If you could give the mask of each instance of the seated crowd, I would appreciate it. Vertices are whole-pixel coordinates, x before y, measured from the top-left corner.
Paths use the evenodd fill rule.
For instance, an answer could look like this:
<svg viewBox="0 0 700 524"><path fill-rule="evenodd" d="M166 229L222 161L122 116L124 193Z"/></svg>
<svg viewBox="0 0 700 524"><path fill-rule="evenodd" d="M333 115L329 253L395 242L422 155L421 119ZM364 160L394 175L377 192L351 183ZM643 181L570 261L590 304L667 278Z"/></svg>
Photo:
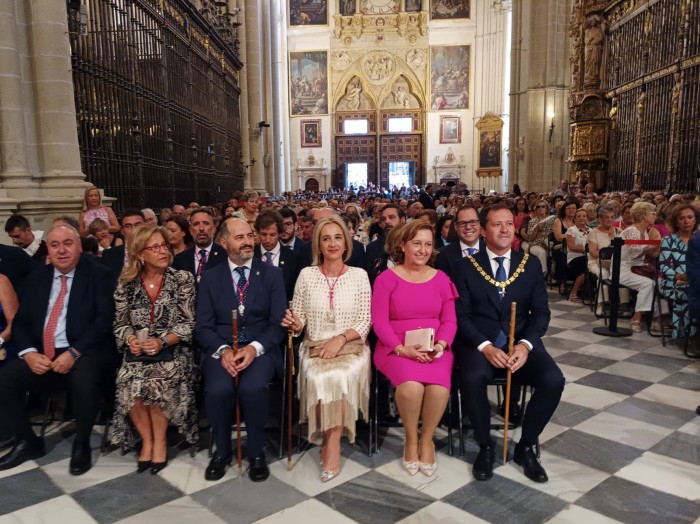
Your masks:
<svg viewBox="0 0 700 524"><path fill-rule="evenodd" d="M660 241L622 246L620 284L635 293L622 301L635 300L631 329L640 331L644 313L652 324L664 321L653 303L655 285L672 306L672 337L698 337L692 314L696 298L689 281L698 268L686 267L686 253L697 261L700 239L696 237L699 200L684 196L637 192L596 194L591 183L576 189L566 182L551 193L470 194L463 186L329 191L322 197L301 192L263 199L255 192L236 195L223 206L176 205L169 209L126 210L119 219L102 204L98 188L87 188L80 217L57 217L45 232L32 229L27 218L13 214L4 227L16 247L0 247L0 447L10 450L0 457L0 471L46 454L44 441L31 427L27 391L49 392L64 385L77 426L69 470L75 476L92 468L90 435L104 398L112 408L109 442L138 452L137 471L156 474L168 465L167 429L175 426L184 441L195 445L199 438L199 422L206 414L215 451L205 473L206 480L220 480L233 459L234 402L239 400L247 432L246 447L251 481L264 481L269 475L264 449L272 379L283 376L288 332L297 338L299 418L308 424L307 441L321 445L320 481L329 481L341 473L341 439L355 440L357 419L368 419L372 364L388 381L405 433L402 463L407 474L433 476L438 466L433 438L457 381L479 450L471 472L478 481L492 478L495 456L486 385L510 371L515 386L534 385L534 392L523 414L513 399L504 400L523 429L512 458L535 483L549 480L536 452L537 440L556 409L564 387L564 376L542 343L550 321L546 284L548 278L574 301L585 291L585 278L610 278L610 258L600 256L615 238ZM589 298L599 314L606 308L608 294L601 286ZM408 331L431 328L430 342L406 343ZM509 353L510 304L515 302L516 313Z"/></svg>

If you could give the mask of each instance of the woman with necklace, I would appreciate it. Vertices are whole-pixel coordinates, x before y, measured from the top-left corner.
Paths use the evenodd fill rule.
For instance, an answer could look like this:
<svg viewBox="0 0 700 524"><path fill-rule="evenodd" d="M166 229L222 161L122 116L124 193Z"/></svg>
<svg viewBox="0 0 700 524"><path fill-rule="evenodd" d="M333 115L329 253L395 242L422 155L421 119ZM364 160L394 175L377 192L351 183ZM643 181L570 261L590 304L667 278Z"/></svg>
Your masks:
<svg viewBox="0 0 700 524"><path fill-rule="evenodd" d="M601 267L600 254L600 250L610 246L614 238L620 236L621 230L613 226L617 212L615 206L608 204L604 204L598 210L597 216L599 223L598 227L591 229L588 236L589 253L588 262L588 271L597 278L600 276L604 279L610 278L610 260L604 261ZM603 316L604 303L608 300L605 286L599 286L599 295L596 300L596 315L600 317ZM620 289L620 302L624 303L628 302L627 292L624 300L622 294L623 289Z"/></svg>
<svg viewBox="0 0 700 524"><path fill-rule="evenodd" d="M434 442L434 433L448 403L454 357L450 347L457 331L455 301L458 296L456 289L446 274L430 266L435 257L432 227L423 221L415 220L392 229L386 241L386 250L397 265L380 274L375 281L372 305L372 320L378 340L374 354L376 368L385 375L396 388L395 398L404 427L405 437L402 464L409 475L414 475L419 471L429 477L436 473L437 463ZM432 346L405 345L405 332L421 328L433 328ZM419 423L422 418L422 430L419 438Z"/></svg>
<svg viewBox="0 0 700 524"><path fill-rule="evenodd" d="M367 274L363 269L350 267L345 264L352 254L352 239L342 220L337 215L322 219L316 224L312 238L313 265L302 270L296 284L292 309L287 311L281 325L299 335L306 327L306 333L300 347L298 395L300 399L302 417L308 419L309 432L308 441L321 444L321 481L326 482L338 476L341 468L341 437L346 436L352 444L355 440L358 409L366 421L369 414L370 350L365 340L371 325L371 290Z"/></svg>
<svg viewBox="0 0 700 524"><path fill-rule="evenodd" d="M115 312L114 331L118 349L124 353L124 359L117 376L115 413L109 439L115 444L133 447L134 439L127 417L131 419L142 440L137 469L139 473L150 469L152 474L156 474L167 465L167 447L166 432L169 424L175 425L188 442L195 443L198 437L198 428L195 395L196 370L190 345L195 323L194 314L195 294L194 277L190 272L171 269L172 256L169 251L168 232L163 228L143 224L136 228L127 244L128 259L121 274L115 294Z"/></svg>
<svg viewBox="0 0 700 524"><path fill-rule="evenodd" d="M574 279L574 284L569 297L569 301L577 303L580 302L578 293L585 279L586 261L585 250L589 233L589 229L586 223L588 220L588 215L586 209L578 209L574 216L574 225L567 230L566 238L567 246L567 278Z"/></svg>
<svg viewBox="0 0 700 524"><path fill-rule="evenodd" d="M692 205L684 204L675 207L671 213L671 219L670 223L674 232L662 240L660 248L659 265L661 276L661 282L660 291L662 296L667 297L673 300L673 338L684 337L686 328L690 325L688 336L693 337L697 331L696 327L691 324L688 309L688 302L687 293L688 281L686 269L686 256L689 242L697 226L697 215Z"/></svg>

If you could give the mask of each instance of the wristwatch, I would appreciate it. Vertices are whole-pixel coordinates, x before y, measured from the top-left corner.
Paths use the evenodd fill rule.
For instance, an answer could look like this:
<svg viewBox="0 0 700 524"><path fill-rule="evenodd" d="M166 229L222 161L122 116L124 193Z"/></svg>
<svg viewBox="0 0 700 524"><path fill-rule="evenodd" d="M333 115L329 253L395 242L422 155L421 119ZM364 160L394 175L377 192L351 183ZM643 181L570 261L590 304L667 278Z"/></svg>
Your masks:
<svg viewBox="0 0 700 524"><path fill-rule="evenodd" d="M73 358L73 359L77 361L80 357L81 356L74 348L70 347L69 347L67 351Z"/></svg>
<svg viewBox="0 0 700 524"><path fill-rule="evenodd" d="M162 344L161 350L165 349L169 345L167 340L167 336L165 335L163 335L160 340L161 340Z"/></svg>
<svg viewBox="0 0 700 524"><path fill-rule="evenodd" d="M5 341L4 338L0 336L0 348L1 348L5 345Z"/></svg>
<svg viewBox="0 0 700 524"><path fill-rule="evenodd" d="M225 351L231 349L233 349L229 346L223 346L217 350L213 355L212 353L212 358L216 359L220 359Z"/></svg>

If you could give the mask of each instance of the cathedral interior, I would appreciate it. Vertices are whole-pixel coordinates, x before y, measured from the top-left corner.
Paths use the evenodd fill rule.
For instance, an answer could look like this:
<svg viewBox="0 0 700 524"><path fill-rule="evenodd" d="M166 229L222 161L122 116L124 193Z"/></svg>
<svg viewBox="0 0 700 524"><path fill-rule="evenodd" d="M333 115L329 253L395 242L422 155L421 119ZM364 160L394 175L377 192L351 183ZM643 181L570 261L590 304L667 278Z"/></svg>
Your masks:
<svg viewBox="0 0 700 524"><path fill-rule="evenodd" d="M55 215L80 211L85 187L97 185L117 212L130 208L159 208L196 201L204 205L226 202L233 192L251 190L267 195L296 191L325 192L330 188L465 184L473 192L524 190L548 194L563 180L592 182L600 192L639 189L669 193L700 193L700 0L1 0L0 5L0 220L19 212L43 230ZM180 450L162 476L133 475L133 458L115 452L100 456L90 476L70 477L65 470L71 448L60 423L48 429L52 451L44 458L0 474L0 522L42 522L51 518L75 522L555 522L700 522L700 394L698 365L643 332L626 339L606 339L589 331L602 323L588 308L568 302L550 290L552 318L545 342L568 380L562 403L539 442L552 478L546 486L529 483L512 464L497 467L492 483L475 483L468 472L478 448L468 439L464 453L447 454L448 432L440 433L440 474L433 478L407 477L400 466L401 432L391 427L383 437L380 452L368 457L362 443L345 449L343 477L322 485L317 480L318 449L297 456L291 473L283 460L271 464L272 476L263 489L230 473L214 484L202 480L208 452ZM102 427L95 426L94 443L98 449Z"/></svg>

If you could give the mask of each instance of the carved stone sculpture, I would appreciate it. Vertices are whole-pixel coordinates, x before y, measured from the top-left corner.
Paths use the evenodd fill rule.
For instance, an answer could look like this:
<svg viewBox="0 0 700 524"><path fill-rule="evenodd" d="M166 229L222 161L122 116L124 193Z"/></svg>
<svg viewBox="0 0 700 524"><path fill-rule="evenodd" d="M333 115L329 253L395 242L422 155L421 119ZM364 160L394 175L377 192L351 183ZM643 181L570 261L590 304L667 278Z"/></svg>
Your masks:
<svg viewBox="0 0 700 524"><path fill-rule="evenodd" d="M596 89L600 87L600 72L602 60L604 35L603 33L602 20L600 16L596 14L592 14L587 17L587 24L585 32L585 58L584 87L589 88Z"/></svg>

